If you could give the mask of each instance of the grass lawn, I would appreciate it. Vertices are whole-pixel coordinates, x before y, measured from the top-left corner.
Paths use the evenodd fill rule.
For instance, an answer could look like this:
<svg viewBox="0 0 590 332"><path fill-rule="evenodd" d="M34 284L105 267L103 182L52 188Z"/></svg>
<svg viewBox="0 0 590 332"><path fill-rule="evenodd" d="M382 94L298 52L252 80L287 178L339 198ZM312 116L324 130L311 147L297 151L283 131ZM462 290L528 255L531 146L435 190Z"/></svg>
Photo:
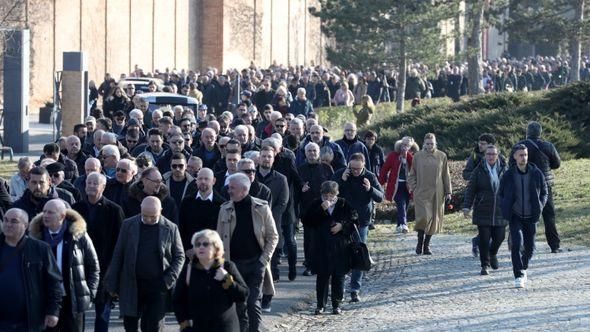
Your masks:
<svg viewBox="0 0 590 332"><path fill-rule="evenodd" d="M4 178L5 180L9 181L13 174L14 175L16 171L17 173L17 162L15 161L11 162L9 161L3 160L1 161L0 162L0 177ZM14 158L17 159L19 158Z"/></svg>
<svg viewBox="0 0 590 332"><path fill-rule="evenodd" d="M555 184L553 188L554 203L556 210L556 218L557 228L561 238L563 245L574 244L579 245L590 246L590 159L580 159L576 160L563 161L561 167L555 173ZM455 213L450 215L446 215L444 221L444 232L449 233L461 233L473 235L477 233L476 227L471 224L471 220L464 219L462 213ZM538 239L544 241L544 229L543 222L540 220L538 230Z"/></svg>

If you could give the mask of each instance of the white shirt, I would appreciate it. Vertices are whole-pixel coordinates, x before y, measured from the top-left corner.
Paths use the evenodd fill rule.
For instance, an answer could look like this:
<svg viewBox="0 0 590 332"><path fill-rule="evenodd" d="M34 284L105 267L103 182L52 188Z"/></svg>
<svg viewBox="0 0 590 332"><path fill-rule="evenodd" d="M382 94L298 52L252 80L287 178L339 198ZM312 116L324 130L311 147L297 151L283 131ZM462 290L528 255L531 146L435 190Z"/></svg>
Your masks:
<svg viewBox="0 0 590 332"><path fill-rule="evenodd" d="M200 192L200 190L197 194L196 198L199 199L199 198L204 201L208 200L212 202L213 202L213 191L211 191L211 193L205 198L202 197Z"/></svg>

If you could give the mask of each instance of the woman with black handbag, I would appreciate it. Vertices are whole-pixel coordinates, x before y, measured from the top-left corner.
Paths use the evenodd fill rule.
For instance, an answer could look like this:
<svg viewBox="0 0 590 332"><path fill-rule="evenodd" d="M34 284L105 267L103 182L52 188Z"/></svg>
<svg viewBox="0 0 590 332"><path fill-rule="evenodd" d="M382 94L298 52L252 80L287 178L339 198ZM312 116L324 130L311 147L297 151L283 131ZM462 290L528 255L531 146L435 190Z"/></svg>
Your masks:
<svg viewBox="0 0 590 332"><path fill-rule="evenodd" d="M340 314L344 290L344 277L350 270L350 236L354 230L354 225L357 221L357 214L346 200L339 198L338 184L333 181L327 181L321 184L321 198L317 199L311 203L303 219L304 224L308 227L313 228L310 252L310 269L317 274L316 283L317 307L314 314L318 315L324 313L328 295L328 288L331 283L332 314Z"/></svg>

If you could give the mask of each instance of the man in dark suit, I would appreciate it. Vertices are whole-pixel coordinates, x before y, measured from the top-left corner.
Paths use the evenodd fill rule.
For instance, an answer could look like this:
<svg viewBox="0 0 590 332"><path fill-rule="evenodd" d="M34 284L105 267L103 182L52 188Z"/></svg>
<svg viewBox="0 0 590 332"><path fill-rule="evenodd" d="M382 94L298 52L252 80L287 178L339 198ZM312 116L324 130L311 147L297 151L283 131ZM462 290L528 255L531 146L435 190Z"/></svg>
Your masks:
<svg viewBox="0 0 590 332"><path fill-rule="evenodd" d="M180 234L176 225L162 215L162 205L158 197L148 196L142 200L140 213L124 221L117 242L109 270L106 275L105 286L112 297L119 297L119 308L124 321L125 330L137 332L140 318L142 331L157 331L163 329L168 292L172 289L179 275L185 260L185 255Z"/></svg>
<svg viewBox="0 0 590 332"><path fill-rule="evenodd" d="M97 172L92 172L86 176L85 194L84 199L74 204L72 208L79 213L86 220L88 233L95 247L100 267L100 281L97 294L95 301L95 331L108 331L108 326L110 314L110 304L105 292L103 292L104 282L104 278L112 257L124 216L123 210L120 206L103 196L107 181L105 176Z"/></svg>

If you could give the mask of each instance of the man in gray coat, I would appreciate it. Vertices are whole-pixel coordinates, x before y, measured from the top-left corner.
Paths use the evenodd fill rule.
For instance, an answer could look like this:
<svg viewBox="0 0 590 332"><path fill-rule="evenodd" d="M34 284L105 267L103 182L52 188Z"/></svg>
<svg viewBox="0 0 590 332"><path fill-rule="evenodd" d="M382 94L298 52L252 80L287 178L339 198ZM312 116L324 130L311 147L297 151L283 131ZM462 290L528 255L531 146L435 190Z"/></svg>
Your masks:
<svg viewBox="0 0 590 332"><path fill-rule="evenodd" d="M137 331L140 318L142 331L158 331L163 328L167 294L174 286L185 260L184 251L180 234L176 225L161 215L162 207L159 198L149 196L144 198L141 204L141 213L128 219L123 222L105 283L107 291L114 297L119 297L120 309L121 314L124 318L124 326L126 331Z"/></svg>

